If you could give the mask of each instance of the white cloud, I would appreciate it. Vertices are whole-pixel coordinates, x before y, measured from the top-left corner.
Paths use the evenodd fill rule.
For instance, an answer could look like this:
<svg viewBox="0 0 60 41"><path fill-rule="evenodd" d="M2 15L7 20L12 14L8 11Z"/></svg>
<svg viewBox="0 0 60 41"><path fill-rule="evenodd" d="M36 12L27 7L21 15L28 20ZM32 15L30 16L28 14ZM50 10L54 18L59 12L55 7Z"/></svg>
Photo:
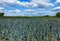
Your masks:
<svg viewBox="0 0 60 41"><path fill-rule="evenodd" d="M39 8L41 9L38 9L38 11L45 11L47 9L43 8Z"/></svg>
<svg viewBox="0 0 60 41"><path fill-rule="evenodd" d="M48 6L53 6L55 4L50 3L50 0L49 1L47 0L32 0L32 3L40 4Z"/></svg>
<svg viewBox="0 0 60 41"><path fill-rule="evenodd" d="M16 4L17 0L0 0L0 5L7 6L5 5L9 5Z"/></svg>
<svg viewBox="0 0 60 41"><path fill-rule="evenodd" d="M5 16L19 16L21 14L21 10L10 10L6 12Z"/></svg>
<svg viewBox="0 0 60 41"><path fill-rule="evenodd" d="M51 10L51 11L56 12L54 13L60 12L60 6L58 7L56 7Z"/></svg>
<svg viewBox="0 0 60 41"><path fill-rule="evenodd" d="M32 16L37 14L36 11L37 10L31 9L27 9L25 10L24 10L22 14L26 16Z"/></svg>
<svg viewBox="0 0 60 41"><path fill-rule="evenodd" d="M50 15L56 15L57 12L60 12L60 6L54 8L52 8L51 11L53 14Z"/></svg>
<svg viewBox="0 0 60 41"><path fill-rule="evenodd" d="M11 10L7 12L11 13L18 13L22 11L20 10Z"/></svg>
<svg viewBox="0 0 60 41"><path fill-rule="evenodd" d="M27 5L32 7L36 7L40 5L49 6L54 6L54 4L49 2L51 1L49 0L50 1L46 0L32 0L32 1L27 4Z"/></svg>
<svg viewBox="0 0 60 41"><path fill-rule="evenodd" d="M39 16L48 15L52 15L50 16L55 15L55 12L51 11L43 10L38 11L38 10L31 9L27 9L23 11L16 9L18 10L11 10L6 12L5 16Z"/></svg>
<svg viewBox="0 0 60 41"><path fill-rule="evenodd" d="M24 10L24 12L31 13L35 12L37 10L28 9L26 10Z"/></svg>
<svg viewBox="0 0 60 41"><path fill-rule="evenodd" d="M56 7L51 10L53 10L60 9L60 5L59 7Z"/></svg>
<svg viewBox="0 0 60 41"><path fill-rule="evenodd" d="M56 0L57 3L60 3L60 0Z"/></svg>
<svg viewBox="0 0 60 41"><path fill-rule="evenodd" d="M24 6L28 4L28 2L21 2L17 0L0 0L0 4L1 6L5 6L16 5L16 4L19 5Z"/></svg>
<svg viewBox="0 0 60 41"><path fill-rule="evenodd" d="M4 12L5 11L3 7L0 7L0 12Z"/></svg>
<svg viewBox="0 0 60 41"><path fill-rule="evenodd" d="M52 11L48 11L44 9L38 10L34 10L28 9L30 10L25 10L23 14L26 16L26 15L29 16L40 16L47 15L54 16L55 14L56 13Z"/></svg>
<svg viewBox="0 0 60 41"><path fill-rule="evenodd" d="M13 10L7 11L5 15L10 16L14 16L23 15L21 16L26 15L41 15L46 14L50 15L47 13L50 13L50 11L46 11L45 7L54 6L54 4L50 2L52 0L33 0L30 2L21 2L17 0L0 0L0 6L6 6L17 5L24 6L30 8L36 7L41 9L36 10L30 9L24 11L18 10ZM58 0L57 1L58 3ZM59 7L58 6L58 8L59 8Z"/></svg>
<svg viewBox="0 0 60 41"><path fill-rule="evenodd" d="M8 13L4 15L6 16L29 16L38 15L36 12L36 10L31 9L27 9L23 11L19 10L12 10L6 12Z"/></svg>
<svg viewBox="0 0 60 41"><path fill-rule="evenodd" d="M49 1L47 0L33 0L30 2L21 2L17 0L0 0L0 4L1 6L4 5L2 6L10 5L8 6L12 5L16 5L15 4L22 6L29 7L35 7L39 5L40 4L47 6L54 6L54 4L50 3L50 0Z"/></svg>

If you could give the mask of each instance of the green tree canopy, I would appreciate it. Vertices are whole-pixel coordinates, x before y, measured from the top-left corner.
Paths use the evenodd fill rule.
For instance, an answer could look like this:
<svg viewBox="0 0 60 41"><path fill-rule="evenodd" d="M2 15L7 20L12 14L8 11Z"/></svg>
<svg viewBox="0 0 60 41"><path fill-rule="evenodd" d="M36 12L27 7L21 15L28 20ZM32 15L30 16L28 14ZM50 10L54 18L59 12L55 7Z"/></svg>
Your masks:
<svg viewBox="0 0 60 41"><path fill-rule="evenodd" d="M57 12L56 15L56 17L60 17L60 12Z"/></svg>
<svg viewBox="0 0 60 41"><path fill-rule="evenodd" d="M4 12L1 13L0 11L0 17L3 16L4 16Z"/></svg>

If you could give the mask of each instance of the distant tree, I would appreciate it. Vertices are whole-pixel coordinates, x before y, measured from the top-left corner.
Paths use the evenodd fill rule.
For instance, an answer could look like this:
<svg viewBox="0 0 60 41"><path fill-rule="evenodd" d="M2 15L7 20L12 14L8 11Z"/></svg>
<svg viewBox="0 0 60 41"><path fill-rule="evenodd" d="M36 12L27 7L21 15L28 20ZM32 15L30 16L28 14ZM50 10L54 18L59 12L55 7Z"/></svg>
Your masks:
<svg viewBox="0 0 60 41"><path fill-rule="evenodd" d="M4 16L4 15L3 11L2 14L0 11L0 17L3 16Z"/></svg>
<svg viewBox="0 0 60 41"><path fill-rule="evenodd" d="M44 15L44 17L49 17L49 15Z"/></svg>
<svg viewBox="0 0 60 41"><path fill-rule="evenodd" d="M57 12L56 17L60 17L60 12Z"/></svg>

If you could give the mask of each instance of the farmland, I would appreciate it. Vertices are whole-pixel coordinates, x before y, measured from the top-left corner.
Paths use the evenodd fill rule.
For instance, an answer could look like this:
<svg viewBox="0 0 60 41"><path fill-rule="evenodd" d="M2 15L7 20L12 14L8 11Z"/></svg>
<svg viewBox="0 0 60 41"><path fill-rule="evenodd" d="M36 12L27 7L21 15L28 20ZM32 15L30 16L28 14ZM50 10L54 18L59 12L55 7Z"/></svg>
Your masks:
<svg viewBox="0 0 60 41"><path fill-rule="evenodd" d="M59 41L60 37L60 18L48 17L27 17L29 18L25 17L18 17L20 18L16 17L0 17L0 40L5 39L5 41Z"/></svg>

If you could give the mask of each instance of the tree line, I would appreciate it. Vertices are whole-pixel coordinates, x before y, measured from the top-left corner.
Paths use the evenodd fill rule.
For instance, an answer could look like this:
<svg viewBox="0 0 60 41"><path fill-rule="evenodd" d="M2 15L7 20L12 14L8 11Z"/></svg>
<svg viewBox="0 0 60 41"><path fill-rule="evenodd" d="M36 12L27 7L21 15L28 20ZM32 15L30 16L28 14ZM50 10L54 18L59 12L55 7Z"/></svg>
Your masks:
<svg viewBox="0 0 60 41"><path fill-rule="evenodd" d="M60 12L57 12L55 16L56 17L60 17ZM0 11L0 17L4 16L4 12L1 13ZM41 16L44 17L51 17L48 15L44 15L46 16Z"/></svg>

